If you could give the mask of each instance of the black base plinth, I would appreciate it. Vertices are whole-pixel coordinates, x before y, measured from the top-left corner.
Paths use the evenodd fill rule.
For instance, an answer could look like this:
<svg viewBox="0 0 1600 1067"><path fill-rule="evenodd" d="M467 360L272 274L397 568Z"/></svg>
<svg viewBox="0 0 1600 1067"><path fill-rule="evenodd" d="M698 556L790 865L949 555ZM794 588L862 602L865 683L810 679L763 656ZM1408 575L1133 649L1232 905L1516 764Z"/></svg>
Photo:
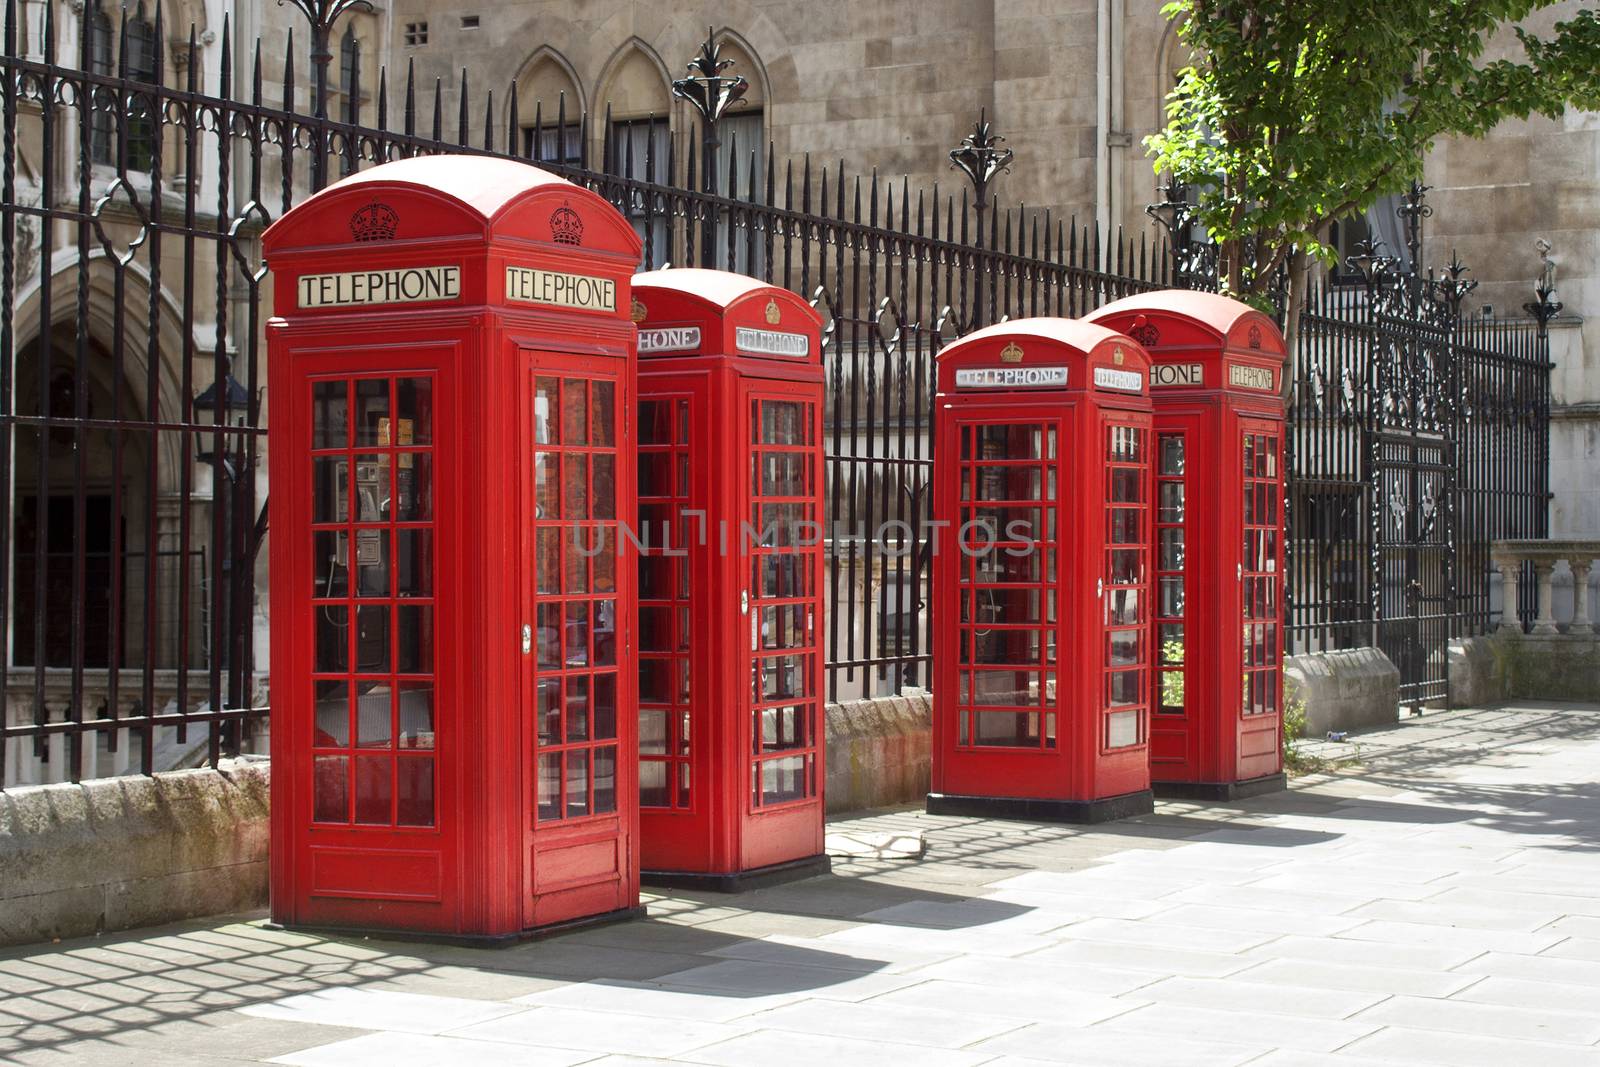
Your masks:
<svg viewBox="0 0 1600 1067"><path fill-rule="evenodd" d="M1209 783L1181 782L1154 782L1153 787L1155 795L1165 799L1224 801L1243 799L1283 790L1288 786L1286 774L1280 773L1237 782Z"/></svg>
<svg viewBox="0 0 1600 1067"><path fill-rule="evenodd" d="M721 874L677 871L641 871L641 884L657 888L675 888L734 893L790 882L829 873L831 869L831 860L826 854L814 856L739 872Z"/></svg>
<svg viewBox="0 0 1600 1067"><path fill-rule="evenodd" d="M925 808L929 814L1086 824L1098 823L1151 813L1154 808L1154 797L1149 789L1117 796L1085 801L1027 798L991 797L929 793Z"/></svg>
<svg viewBox="0 0 1600 1067"><path fill-rule="evenodd" d="M645 918L647 909L641 905L573 919L534 928L496 935L456 934L398 929L298 924L284 924L269 920L261 924L263 928L341 938L370 938L402 942L437 944L477 948L503 948L524 942L542 939L585 929Z"/></svg>

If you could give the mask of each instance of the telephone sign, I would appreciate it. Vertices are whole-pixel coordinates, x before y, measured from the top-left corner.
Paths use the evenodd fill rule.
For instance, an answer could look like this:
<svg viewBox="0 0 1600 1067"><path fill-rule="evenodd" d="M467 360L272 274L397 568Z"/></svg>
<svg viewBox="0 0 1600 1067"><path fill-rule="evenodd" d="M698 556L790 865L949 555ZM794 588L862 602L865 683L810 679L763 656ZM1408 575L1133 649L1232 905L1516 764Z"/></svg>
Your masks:
<svg viewBox="0 0 1600 1067"><path fill-rule="evenodd" d="M628 222L600 197L524 163L483 157L428 156L375 166L321 191L268 228L263 240L274 282L275 317L269 322L273 728L271 913L278 924L434 935L477 942L508 941L552 926L633 916L638 904L635 678L628 659L636 613L633 571L619 527L632 519L634 326L623 314L641 244Z"/></svg>
<svg viewBox="0 0 1600 1067"><path fill-rule="evenodd" d="M1232 299L1208 293L1170 290L1125 298L1098 310L1086 319L1139 338L1151 352L1155 427L1155 522L1150 561L1156 593L1149 638L1157 656L1149 751L1154 788L1164 795L1223 799L1283 788L1281 749L1283 614L1284 404L1279 392L1286 359L1283 338L1271 319Z"/></svg>

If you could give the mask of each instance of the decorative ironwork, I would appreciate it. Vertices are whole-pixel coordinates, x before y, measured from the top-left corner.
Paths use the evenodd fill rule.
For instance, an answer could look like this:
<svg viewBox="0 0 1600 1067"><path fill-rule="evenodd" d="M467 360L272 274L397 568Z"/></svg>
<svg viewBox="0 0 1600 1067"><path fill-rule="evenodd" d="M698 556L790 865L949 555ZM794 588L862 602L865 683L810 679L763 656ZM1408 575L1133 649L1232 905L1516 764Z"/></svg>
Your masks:
<svg viewBox="0 0 1600 1067"><path fill-rule="evenodd" d="M526 158L607 198L643 232L655 259L747 270L811 299L824 318L826 493L830 543L827 631L830 699L890 693L928 680L931 447L935 355L955 337L1007 315L1081 315L1108 301L1168 284L1172 272L1152 245L988 200L984 241L974 239L977 209L966 197L765 156L764 185L726 192L607 174L567 148L566 129L588 130L589 118L537 107L530 125L473 102L465 79L453 105L379 72L372 125L350 106L341 122L310 106L292 45L283 56L283 105L268 104L255 49L245 99L234 99L236 43L228 26L205 56L197 33L149 78L84 71L57 56L53 3L32 59L18 53L18 0L7 0L0 193L0 341L0 474L12 488L0 497L0 631L13 637L0 671L13 717L0 728L0 766L50 781L158 767L158 750L208 762L249 747L266 703L264 664L256 661L257 557L265 535L261 230L313 192L323 160L347 172L410 155L446 152ZM1370 434L1408 442L1420 452L1379 457L1390 479L1441 467L1440 440L1452 445L1451 477L1428 488L1436 510L1413 524L1435 543L1452 529L1461 588L1423 606L1452 633L1487 626L1487 541L1542 536L1547 496L1548 340L1525 325L1386 315L1348 286L1314 293L1302 318L1290 422L1291 632L1296 650L1368 644L1419 650L1407 663L1432 663L1433 632L1394 626L1394 602L1372 599L1373 516L1385 514L1388 485L1367 468ZM732 78L713 44L696 62L701 77ZM83 128L100 129L105 161L89 159ZM723 221L744 245L703 239ZM1185 268L1190 285L1208 285L1204 270ZM350 6L321 5L325 24Z"/></svg>
<svg viewBox="0 0 1600 1067"><path fill-rule="evenodd" d="M749 87L748 81L742 75L722 73L734 63L721 57L721 48L715 38L714 28L708 27L708 35L699 52L687 65L690 74L671 83L673 95L688 102L701 117L702 129L701 169L706 194L716 195L718 170L717 151L720 145L718 125L727 112L743 103ZM717 219L709 213L704 222L701 248L702 266L710 266L715 253ZM731 187L729 193L737 193Z"/></svg>
<svg viewBox="0 0 1600 1067"><path fill-rule="evenodd" d="M369 0L277 0L280 5L287 2L305 16L310 26L312 75L312 114L318 118L327 118L328 70L333 57L331 39L333 26L345 13L354 11L371 12L375 9ZM327 182L327 151L319 141L311 159L313 190L321 189ZM286 59L287 70L286 85L290 85L292 78L292 59ZM291 30L287 52L291 57L294 50ZM292 95L285 95L285 108L292 108ZM257 58L257 80L259 84L259 48Z"/></svg>
<svg viewBox="0 0 1600 1067"><path fill-rule="evenodd" d="M1557 299L1555 287L1556 265L1550 256L1553 246L1547 239L1541 238L1535 242L1541 259L1541 273L1535 284L1535 300L1524 304L1523 308L1538 322L1541 332L1546 332L1550 321L1562 311L1564 305Z"/></svg>

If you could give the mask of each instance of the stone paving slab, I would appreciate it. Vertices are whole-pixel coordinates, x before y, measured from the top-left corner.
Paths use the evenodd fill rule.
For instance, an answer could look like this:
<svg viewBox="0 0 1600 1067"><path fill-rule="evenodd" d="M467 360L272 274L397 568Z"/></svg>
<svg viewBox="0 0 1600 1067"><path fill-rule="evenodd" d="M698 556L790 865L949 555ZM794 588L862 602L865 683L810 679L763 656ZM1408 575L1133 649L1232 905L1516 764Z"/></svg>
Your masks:
<svg viewBox="0 0 1600 1067"><path fill-rule="evenodd" d="M649 918L496 951L268 931L252 915L0 952L0 1064L281 1063L306 1067L537 1064L551 1067L698 1064L1026 1067L1065 1063L1359 1067L1363 1064L1600 1064L1600 707L1522 703L1422 716L1326 749L1361 763L1300 781L1285 793L1220 804L1162 803L1150 816L1083 828L884 811L835 822L829 832L855 841L924 841L923 857L870 847L836 859L833 874L732 897L683 893L649 898Z"/></svg>

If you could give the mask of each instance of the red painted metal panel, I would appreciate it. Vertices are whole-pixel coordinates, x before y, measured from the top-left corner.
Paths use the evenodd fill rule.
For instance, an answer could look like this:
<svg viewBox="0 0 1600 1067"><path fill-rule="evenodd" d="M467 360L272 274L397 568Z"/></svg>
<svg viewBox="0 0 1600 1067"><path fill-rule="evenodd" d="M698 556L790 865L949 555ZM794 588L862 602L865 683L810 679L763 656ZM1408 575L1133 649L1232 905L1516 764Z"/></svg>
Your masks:
<svg viewBox="0 0 1600 1067"><path fill-rule="evenodd" d="M1158 743L1151 751L1154 781L1220 789L1281 774L1283 603L1283 462L1286 358L1283 337L1269 318L1239 302L1218 295L1177 290L1134 295L1099 309L1086 320L1141 339L1152 355L1151 388L1158 437L1183 438L1182 471L1164 479L1158 465L1157 483L1181 498L1183 567L1164 571L1161 541L1152 546L1160 608L1163 576L1183 597L1182 615L1156 617L1152 636L1159 650L1181 617L1181 667L1169 668L1182 685L1182 711L1156 712Z"/></svg>
<svg viewBox="0 0 1600 1067"><path fill-rule="evenodd" d="M822 855L823 847L822 492L820 318L803 300L781 289L725 272L675 268L635 277L633 314L641 329L639 465L642 533L653 542L641 558L640 736L641 830L644 869L661 877L723 879ZM667 548L660 534L666 522L684 538Z"/></svg>
<svg viewBox="0 0 1600 1067"><path fill-rule="evenodd" d="M628 662L634 616L632 562L615 530L633 517L632 386L635 330L626 315L639 242L628 223L598 197L533 168L507 161L440 156L379 166L329 188L284 217L265 236L278 314L269 324L272 477L273 919L289 925L333 925L494 939L637 906L634 685ZM540 733L540 696L559 686L558 736ZM571 400L553 437L541 437L539 404ZM559 576L541 573L539 551L555 544ZM585 555L603 531L611 535L609 554ZM541 514L553 471L555 518Z"/></svg>

